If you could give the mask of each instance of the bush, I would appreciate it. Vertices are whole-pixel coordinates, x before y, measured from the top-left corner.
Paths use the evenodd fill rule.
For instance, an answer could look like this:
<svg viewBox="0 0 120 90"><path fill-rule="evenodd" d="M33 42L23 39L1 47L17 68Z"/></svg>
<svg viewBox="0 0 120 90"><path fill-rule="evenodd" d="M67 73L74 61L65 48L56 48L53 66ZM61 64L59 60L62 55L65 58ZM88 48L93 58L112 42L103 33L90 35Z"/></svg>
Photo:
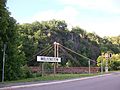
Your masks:
<svg viewBox="0 0 120 90"><path fill-rule="evenodd" d="M116 61L113 61L111 65L111 69L114 70L120 70L120 60Z"/></svg>
<svg viewBox="0 0 120 90"><path fill-rule="evenodd" d="M33 75L30 69L27 65L26 65L22 67L22 72L23 70L22 74L22 78L32 78L33 76Z"/></svg>
<svg viewBox="0 0 120 90"><path fill-rule="evenodd" d="M34 73L32 74L34 78L35 77L41 77L42 75L42 74L38 72L39 73Z"/></svg>

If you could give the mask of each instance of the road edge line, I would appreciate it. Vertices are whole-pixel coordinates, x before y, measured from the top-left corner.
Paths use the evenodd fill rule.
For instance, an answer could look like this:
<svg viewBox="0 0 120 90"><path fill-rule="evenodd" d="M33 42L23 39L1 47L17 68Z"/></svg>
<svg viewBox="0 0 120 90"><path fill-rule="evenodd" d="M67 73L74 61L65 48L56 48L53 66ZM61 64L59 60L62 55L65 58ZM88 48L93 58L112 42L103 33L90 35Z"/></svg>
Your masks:
<svg viewBox="0 0 120 90"><path fill-rule="evenodd" d="M35 86L33 87L37 86L41 86L48 85L57 84L71 82L76 81L89 79L101 77L110 75L112 74L103 74L105 75L100 75L88 77L79 78L75 79L64 80L60 81L54 81L56 82L52 81L54 82L42 83L32 84L26 85L12 86L11 86L0 88L0 90L12 89L23 88L31 87Z"/></svg>

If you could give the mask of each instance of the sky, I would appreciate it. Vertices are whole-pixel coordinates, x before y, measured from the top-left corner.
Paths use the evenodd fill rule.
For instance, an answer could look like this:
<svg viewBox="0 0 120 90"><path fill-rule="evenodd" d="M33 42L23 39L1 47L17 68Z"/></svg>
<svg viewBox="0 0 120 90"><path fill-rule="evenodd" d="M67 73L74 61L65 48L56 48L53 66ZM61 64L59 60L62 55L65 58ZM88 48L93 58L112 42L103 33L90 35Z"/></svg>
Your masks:
<svg viewBox="0 0 120 90"><path fill-rule="evenodd" d="M8 9L11 13L11 16L15 18L16 19L18 23L22 24L23 23L31 23L35 21L43 21L55 19L60 20L65 20L68 25L68 27L69 29L73 27L78 26L88 32L93 32L97 34L102 37L107 36L116 36L120 35L120 0L8 0L7 5Z"/></svg>

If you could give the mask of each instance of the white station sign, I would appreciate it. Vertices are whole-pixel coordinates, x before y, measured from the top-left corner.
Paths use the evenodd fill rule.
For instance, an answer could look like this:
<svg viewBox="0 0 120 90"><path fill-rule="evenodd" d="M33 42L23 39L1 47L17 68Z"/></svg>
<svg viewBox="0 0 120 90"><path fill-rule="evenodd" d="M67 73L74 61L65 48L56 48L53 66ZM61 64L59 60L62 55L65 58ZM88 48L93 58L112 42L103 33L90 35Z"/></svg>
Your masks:
<svg viewBox="0 0 120 90"><path fill-rule="evenodd" d="M57 57L51 57L41 56L37 56L37 61L42 62L61 62L61 58Z"/></svg>

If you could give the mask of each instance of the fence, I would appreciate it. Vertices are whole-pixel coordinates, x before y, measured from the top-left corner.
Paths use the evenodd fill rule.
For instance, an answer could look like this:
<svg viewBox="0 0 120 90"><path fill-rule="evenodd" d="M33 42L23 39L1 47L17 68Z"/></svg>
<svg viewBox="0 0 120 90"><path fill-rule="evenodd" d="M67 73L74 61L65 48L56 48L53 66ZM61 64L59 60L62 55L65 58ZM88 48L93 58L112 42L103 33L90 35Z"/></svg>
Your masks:
<svg viewBox="0 0 120 90"><path fill-rule="evenodd" d="M89 72L89 68L87 67L58 67L56 70L57 73L88 73ZM41 67L29 67L32 72L40 72L41 74L42 71ZM100 68L98 67L92 67L90 68L91 72L91 73L95 73L99 72ZM44 72L48 74L51 73L55 72L54 71L53 69L45 69L45 71Z"/></svg>

